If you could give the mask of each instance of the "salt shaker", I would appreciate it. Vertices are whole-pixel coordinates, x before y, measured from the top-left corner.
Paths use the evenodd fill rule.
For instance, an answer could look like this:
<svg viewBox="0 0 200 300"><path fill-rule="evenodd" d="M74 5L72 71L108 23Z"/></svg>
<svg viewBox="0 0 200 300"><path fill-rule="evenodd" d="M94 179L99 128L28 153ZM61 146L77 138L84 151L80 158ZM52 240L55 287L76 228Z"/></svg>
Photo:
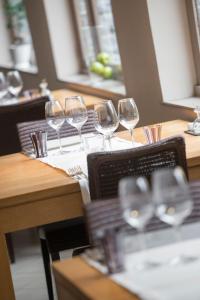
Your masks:
<svg viewBox="0 0 200 300"><path fill-rule="evenodd" d="M47 132L45 131L36 131L30 134L30 138L31 138L35 154L36 158L46 157L47 155Z"/></svg>

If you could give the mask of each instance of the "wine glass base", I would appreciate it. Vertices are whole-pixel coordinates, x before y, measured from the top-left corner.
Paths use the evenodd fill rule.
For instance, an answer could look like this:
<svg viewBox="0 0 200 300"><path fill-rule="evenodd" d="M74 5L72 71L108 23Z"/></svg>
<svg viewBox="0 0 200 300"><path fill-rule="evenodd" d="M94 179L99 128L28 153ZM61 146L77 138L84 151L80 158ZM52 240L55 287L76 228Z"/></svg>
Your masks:
<svg viewBox="0 0 200 300"><path fill-rule="evenodd" d="M151 270L157 268L161 266L161 263L160 262L152 261L144 261L140 263L135 266L135 268L139 271L147 270Z"/></svg>
<svg viewBox="0 0 200 300"><path fill-rule="evenodd" d="M58 150L56 151L52 151L54 152L49 151L48 156L56 156L68 154L73 151L69 150L61 150L63 151Z"/></svg>
<svg viewBox="0 0 200 300"><path fill-rule="evenodd" d="M199 258L200 257L190 255L186 256L188 255L179 255L181 256L177 256L170 260L169 264L172 266L180 265L181 264L185 264L192 263L198 260Z"/></svg>

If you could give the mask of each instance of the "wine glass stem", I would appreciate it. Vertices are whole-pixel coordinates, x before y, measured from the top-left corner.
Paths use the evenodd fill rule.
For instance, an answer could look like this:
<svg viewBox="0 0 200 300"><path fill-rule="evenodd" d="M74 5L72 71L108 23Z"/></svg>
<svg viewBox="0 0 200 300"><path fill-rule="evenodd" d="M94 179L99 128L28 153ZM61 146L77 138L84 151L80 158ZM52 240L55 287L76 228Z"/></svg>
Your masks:
<svg viewBox="0 0 200 300"><path fill-rule="evenodd" d="M80 139L80 147L82 151L84 149L83 144L82 136L81 132L81 128L77 128Z"/></svg>
<svg viewBox="0 0 200 300"><path fill-rule="evenodd" d="M111 150L112 150L111 141L111 136L109 135L107 136L108 144L108 149Z"/></svg>
<svg viewBox="0 0 200 300"><path fill-rule="evenodd" d="M140 245L140 250L143 251L146 249L146 245L144 233L144 228L142 228L138 230L139 243Z"/></svg>
<svg viewBox="0 0 200 300"><path fill-rule="evenodd" d="M174 228L175 235L176 237L176 241L177 243L182 242L182 238L181 227L180 225L175 225ZM182 261L183 258L184 260L184 256L186 255L184 255L182 250L181 250L178 255L177 258Z"/></svg>
<svg viewBox="0 0 200 300"><path fill-rule="evenodd" d="M139 241L140 251L144 252L143 253L143 261L147 260L146 259L146 244L145 237L144 228L140 228L138 231L138 235Z"/></svg>
<svg viewBox="0 0 200 300"><path fill-rule="evenodd" d="M60 134L60 130L58 129L56 130L59 143L60 153L62 153L62 148Z"/></svg>
<svg viewBox="0 0 200 300"><path fill-rule="evenodd" d="M134 143L134 139L133 128L130 128L129 131L131 136L132 146Z"/></svg>
<svg viewBox="0 0 200 300"><path fill-rule="evenodd" d="M176 237L176 241L179 242L183 241L182 240L181 228L180 225L175 225L174 228L175 233Z"/></svg>

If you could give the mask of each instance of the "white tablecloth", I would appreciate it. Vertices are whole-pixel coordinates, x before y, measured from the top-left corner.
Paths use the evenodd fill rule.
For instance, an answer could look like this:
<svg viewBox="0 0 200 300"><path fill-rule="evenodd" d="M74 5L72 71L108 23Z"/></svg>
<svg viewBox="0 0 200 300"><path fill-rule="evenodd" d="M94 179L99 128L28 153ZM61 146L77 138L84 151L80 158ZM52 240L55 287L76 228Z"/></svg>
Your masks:
<svg viewBox="0 0 200 300"><path fill-rule="evenodd" d="M130 291L139 295L142 300L200 300L200 238L197 239L192 239L179 243L169 244L146 250L145 258L164 263L159 267L154 269L141 271L137 270L136 266L144 257L144 252L138 252L126 254L125 259L126 271L109 276L113 280ZM168 264L170 260L179 254L192 255L199 257L199 259L191 263L173 266ZM172 242L173 240L172 230L168 229L166 230L161 230L158 232L148 233L148 236L154 237L155 243L156 243L160 235L161 243ZM195 236L197 236L200 229L200 223L195 224L185 225L187 237L190 236L194 236L193 232L196 232ZM88 263L103 273L107 272L106 268L94 261L85 257ZM135 235L132 239L136 239ZM166 242L165 239L165 234L166 236Z"/></svg>

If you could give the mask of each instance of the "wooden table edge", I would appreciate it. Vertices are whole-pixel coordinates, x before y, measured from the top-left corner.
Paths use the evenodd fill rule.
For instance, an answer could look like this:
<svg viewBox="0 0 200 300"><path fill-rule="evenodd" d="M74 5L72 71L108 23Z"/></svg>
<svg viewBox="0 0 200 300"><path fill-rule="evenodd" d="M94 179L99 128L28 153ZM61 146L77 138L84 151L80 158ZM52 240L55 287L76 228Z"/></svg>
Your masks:
<svg viewBox="0 0 200 300"><path fill-rule="evenodd" d="M104 299L102 300L141 300L136 294L134 294L124 287L119 285L110 278L93 267L88 264L84 259L80 257L74 258L52 263L52 265L55 278L57 285L61 286L73 295L80 298L76 299L86 300L90 299L97 300ZM102 293L105 287L105 290L109 288L109 292L113 292L115 296L111 299L110 296L106 297L106 293L103 298L96 290L92 291L93 290L88 291L92 285L99 284L99 280L101 285L100 289ZM94 283L96 279L98 282Z"/></svg>

